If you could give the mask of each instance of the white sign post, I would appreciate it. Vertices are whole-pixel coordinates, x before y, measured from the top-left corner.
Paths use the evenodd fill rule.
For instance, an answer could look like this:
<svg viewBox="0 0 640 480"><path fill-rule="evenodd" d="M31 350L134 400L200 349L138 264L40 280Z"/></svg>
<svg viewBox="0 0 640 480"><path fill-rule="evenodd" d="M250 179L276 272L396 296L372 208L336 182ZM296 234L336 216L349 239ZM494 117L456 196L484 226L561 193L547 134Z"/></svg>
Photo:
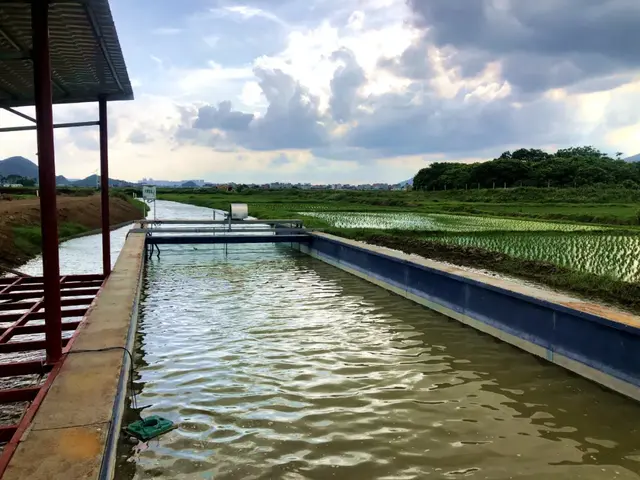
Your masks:
<svg viewBox="0 0 640 480"><path fill-rule="evenodd" d="M156 187L154 186L143 186L143 197L145 201L155 201L156 197Z"/></svg>
<svg viewBox="0 0 640 480"><path fill-rule="evenodd" d="M154 218L154 222L156 219L156 186L143 186L143 198L145 202L149 203L153 202Z"/></svg>

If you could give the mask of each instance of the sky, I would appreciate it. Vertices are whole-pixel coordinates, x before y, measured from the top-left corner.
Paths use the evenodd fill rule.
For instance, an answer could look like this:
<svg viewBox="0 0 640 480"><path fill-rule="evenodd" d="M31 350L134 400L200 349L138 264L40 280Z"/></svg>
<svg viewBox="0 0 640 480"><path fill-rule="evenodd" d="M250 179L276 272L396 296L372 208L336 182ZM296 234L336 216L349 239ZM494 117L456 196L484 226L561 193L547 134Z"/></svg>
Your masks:
<svg viewBox="0 0 640 480"><path fill-rule="evenodd" d="M113 0L109 1L134 90L135 101L109 103L110 177L135 181L145 177L168 180L199 179L215 182L397 183L412 177L420 169L435 161L482 161L521 147L551 150L574 145L593 145L611 154L635 155L640 150L640 1L631 0L248 0L239 3L231 0ZM97 127L56 130L56 172L71 178L82 178L96 172L99 162ZM0 136L0 158L18 154L36 160L35 132L22 132ZM97 120L97 104L54 107L56 121ZM0 111L0 126L22 125L25 121Z"/></svg>

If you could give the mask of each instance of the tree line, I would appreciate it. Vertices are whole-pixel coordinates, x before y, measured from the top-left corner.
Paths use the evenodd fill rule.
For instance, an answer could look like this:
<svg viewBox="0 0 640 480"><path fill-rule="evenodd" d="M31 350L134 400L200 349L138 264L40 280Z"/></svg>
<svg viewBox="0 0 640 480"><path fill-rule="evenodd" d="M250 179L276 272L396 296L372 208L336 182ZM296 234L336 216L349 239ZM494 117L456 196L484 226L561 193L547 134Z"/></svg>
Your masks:
<svg viewBox="0 0 640 480"><path fill-rule="evenodd" d="M640 183L640 163L626 162L620 159L622 153L617 153L615 159L591 146L584 146L561 149L551 154L538 149L520 149L513 152L506 151L498 158L486 162L470 163L438 162L420 170L414 178L413 187L417 190L434 190L513 187L521 186L540 187L574 187L603 184L613 184L629 188L636 188Z"/></svg>
<svg viewBox="0 0 640 480"><path fill-rule="evenodd" d="M35 179L30 178L17 175L12 175L4 176L0 175L0 184L17 184L21 185L25 187L32 187L36 185Z"/></svg>

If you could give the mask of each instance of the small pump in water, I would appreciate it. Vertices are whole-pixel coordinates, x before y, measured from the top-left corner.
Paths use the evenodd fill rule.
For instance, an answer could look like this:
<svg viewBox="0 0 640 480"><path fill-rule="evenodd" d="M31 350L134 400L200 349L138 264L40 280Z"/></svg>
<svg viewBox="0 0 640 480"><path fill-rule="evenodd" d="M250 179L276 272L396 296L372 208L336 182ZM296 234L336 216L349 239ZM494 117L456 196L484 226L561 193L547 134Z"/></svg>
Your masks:
<svg viewBox="0 0 640 480"><path fill-rule="evenodd" d="M176 427L172 421L156 415L153 415L130 424L124 429L128 434L140 440L145 442L156 437L168 432Z"/></svg>

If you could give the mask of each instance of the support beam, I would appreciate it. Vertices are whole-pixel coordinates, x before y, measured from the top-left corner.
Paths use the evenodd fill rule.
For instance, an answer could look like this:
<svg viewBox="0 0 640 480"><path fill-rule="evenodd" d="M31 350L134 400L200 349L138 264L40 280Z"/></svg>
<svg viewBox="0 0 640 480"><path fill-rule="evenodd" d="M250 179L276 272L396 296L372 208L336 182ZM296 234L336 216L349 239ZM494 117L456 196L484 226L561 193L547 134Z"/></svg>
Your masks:
<svg viewBox="0 0 640 480"><path fill-rule="evenodd" d="M4 294L4 293L9 291L14 288L18 288L18 285L22 279L22 277L17 277L16 279L12 281L13 282L5 286L0 287L0 295Z"/></svg>
<svg viewBox="0 0 640 480"><path fill-rule="evenodd" d="M89 19L95 37L98 41L101 52L113 79L119 88L120 92L124 93L125 91L114 66L105 43L99 23L91 6L88 2L83 5Z"/></svg>
<svg viewBox="0 0 640 480"><path fill-rule="evenodd" d="M30 401L34 400L36 396L40 390L40 387L27 387L25 388L18 388L0 391L0 404L5 404L9 403Z"/></svg>
<svg viewBox="0 0 640 480"><path fill-rule="evenodd" d="M59 361L62 354L61 306L56 191L52 101L52 86L48 20L49 2L41 1L32 3L31 13L32 19L34 86L37 127L37 140L39 164L39 183L41 219L44 296L47 362L52 363Z"/></svg>
<svg viewBox="0 0 640 480"><path fill-rule="evenodd" d="M32 117L14 109L10 107L4 107L5 110L13 114L29 121L30 121L35 124L36 120ZM33 127L36 128L36 126Z"/></svg>
<svg viewBox="0 0 640 480"><path fill-rule="evenodd" d="M99 133L100 155L100 171L101 193L102 237L102 247L103 273L106 279L111 271L110 240L110 232L109 191L108 152L108 136L107 113L107 103L105 97L99 98Z"/></svg>
<svg viewBox="0 0 640 480"><path fill-rule="evenodd" d="M40 289L35 291L19 291L0 294L0 302L16 302L22 300L28 299L41 298L43 293ZM98 292L100 287L94 287L92 288L87 288L65 289L60 292L61 297L65 297L86 296L90 295L95 296Z"/></svg>
<svg viewBox="0 0 640 480"><path fill-rule="evenodd" d="M42 301L39 301L32 306L28 311L21 316L19 320L14 323L14 325L8 328L4 331L0 337L0 344L6 343L10 340L13 335L16 328L26 325L29 321L29 315L33 313L37 312L41 309L42 305Z"/></svg>
<svg viewBox="0 0 640 480"><path fill-rule="evenodd" d="M20 60L18 61L30 60L29 54L21 51L0 51L0 61L9 61Z"/></svg>
<svg viewBox="0 0 640 480"><path fill-rule="evenodd" d="M98 287L98 288L102 286L102 280L93 280L89 281L84 281L68 283L61 283L62 290L71 290L79 288L85 288ZM31 284L19 284L12 286L10 285L6 287L0 285L0 294L3 293L2 290L4 288L9 288L11 289L6 291L14 292L25 291L42 290L44 284L40 283L35 283Z"/></svg>
<svg viewBox="0 0 640 480"><path fill-rule="evenodd" d="M35 305L38 302L28 301L26 302L22 302L0 303L0 311L27 310ZM78 298L66 298L61 300L61 306L75 306L90 305L93 301L93 297L80 297ZM57 315L59 319L61 316L61 312L58 308ZM45 322L48 317L45 315ZM59 295L57 299L61 299ZM1 318L5 318L4 314ZM45 295L46 297L46 290Z"/></svg>
<svg viewBox="0 0 640 480"><path fill-rule="evenodd" d="M42 375L51 371L51 365L44 364L41 360L36 360L34 361L30 361L0 364L0 378L3 378L15 376L30 375L35 374Z"/></svg>
<svg viewBox="0 0 640 480"><path fill-rule="evenodd" d="M39 334L45 333L46 325L24 325L26 326L17 327L13 330L11 338L22 335L26 335ZM75 322L63 322L62 327L63 331L75 331L80 324L80 320Z"/></svg>
<svg viewBox="0 0 640 480"><path fill-rule="evenodd" d="M54 124L52 128L65 128L80 127L95 126L99 125L99 121L87 121L83 122L70 122L66 123ZM31 126L26 126L6 127L0 128L0 133L26 131L37 130L37 125L29 125Z"/></svg>
<svg viewBox="0 0 640 480"><path fill-rule="evenodd" d="M0 443L4 443L8 442L16 431L17 429L17 425L10 425L6 426L0 426Z"/></svg>
<svg viewBox="0 0 640 480"><path fill-rule="evenodd" d="M2 324L9 322L14 322L20 320L24 314L17 314L0 314L0 335L13 326L7 327ZM88 312L88 307L83 308L69 309L62 309L61 315L63 318L76 317L82 317ZM29 313L27 316L28 321L45 319L45 311L39 311L37 312Z"/></svg>
<svg viewBox="0 0 640 480"><path fill-rule="evenodd" d="M29 351L46 350L48 346L48 340L30 340L32 341L12 342L4 343L0 344L0 354L12 353ZM60 344L61 348L68 343L68 339L61 339ZM4 391L0 390L0 399L3 392Z"/></svg>

